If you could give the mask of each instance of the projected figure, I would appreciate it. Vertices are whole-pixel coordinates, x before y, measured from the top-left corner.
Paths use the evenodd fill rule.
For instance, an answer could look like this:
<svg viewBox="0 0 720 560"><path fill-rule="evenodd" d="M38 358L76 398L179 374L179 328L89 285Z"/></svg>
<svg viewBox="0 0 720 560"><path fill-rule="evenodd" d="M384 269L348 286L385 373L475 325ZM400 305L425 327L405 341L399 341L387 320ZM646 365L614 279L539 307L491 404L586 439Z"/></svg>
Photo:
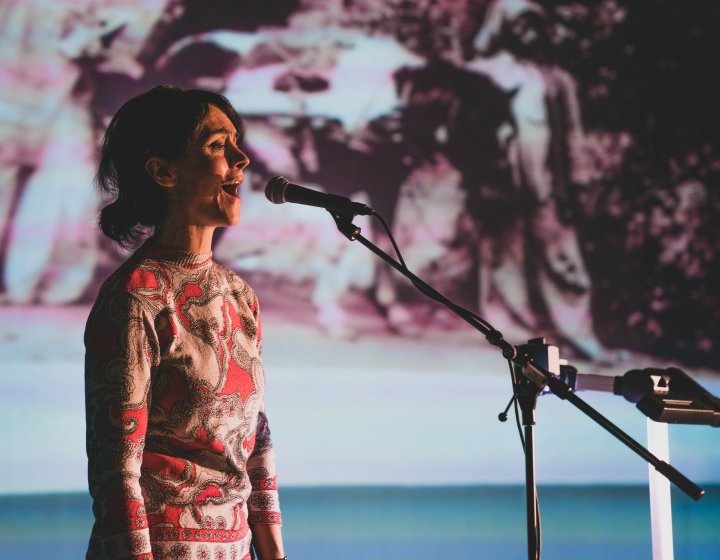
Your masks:
<svg viewBox="0 0 720 560"><path fill-rule="evenodd" d="M101 211L100 226L105 236L127 247L137 244L149 229L153 234L102 286L87 322L85 372L88 476L95 520L88 549L87 559L166 558L248 558L279 559L284 556L274 454L264 403L265 376L262 363L262 334L259 305L253 289L241 278L212 259L211 244L215 228L236 225L240 218L240 189L249 160L238 144L243 140L242 122L226 98L208 91L159 86L125 103L110 122L103 142L97 183L113 200Z"/></svg>
<svg viewBox="0 0 720 560"><path fill-rule="evenodd" d="M93 276L99 256L93 221L97 207L96 198L89 187L94 177L95 133L88 105L92 92L78 61L96 58L100 60L99 71L124 71L136 77L141 70L133 58L142 46L142 37L148 33L165 4L166 0L112 2L105 0L88 0L84 2L50 2L40 6L32 2L9 2L0 7L0 25L3 48L0 52L3 71L0 97L1 173L3 194L0 198L0 217L4 226L3 245L4 299L7 303L24 304L35 302L58 304L74 301L84 293Z"/></svg>
<svg viewBox="0 0 720 560"><path fill-rule="evenodd" d="M505 91L514 92L511 105L517 131L508 148L517 203L517 212L499 218L482 238L481 245L484 273L481 279L481 309L502 329L504 323L521 325L531 333L555 332L589 358L600 359L607 358L604 348L595 336L592 324L590 282L574 227L566 212L575 193L571 191L585 181L582 154L584 140L577 97L573 78L553 62L551 45L547 35L547 15L541 6L529 0L498 0L488 7L485 22L473 42L478 56L469 62L468 68L491 78Z"/></svg>
<svg viewBox="0 0 720 560"><path fill-rule="evenodd" d="M478 224L505 211L491 195L509 182L506 159L506 143L513 130L513 121L509 105L509 96L486 77L444 61L434 61L418 68L404 68L396 73L395 78L405 104L398 112L398 130L402 137L403 159L410 159L412 171L403 179L394 219L394 231L411 269L433 280L434 285L446 284L443 292L451 292L464 299L465 304L475 307L477 303L474 273L477 249ZM402 284L386 274L379 277L377 294L391 327L402 334L420 333L425 329L423 316L413 312L399 289Z"/></svg>

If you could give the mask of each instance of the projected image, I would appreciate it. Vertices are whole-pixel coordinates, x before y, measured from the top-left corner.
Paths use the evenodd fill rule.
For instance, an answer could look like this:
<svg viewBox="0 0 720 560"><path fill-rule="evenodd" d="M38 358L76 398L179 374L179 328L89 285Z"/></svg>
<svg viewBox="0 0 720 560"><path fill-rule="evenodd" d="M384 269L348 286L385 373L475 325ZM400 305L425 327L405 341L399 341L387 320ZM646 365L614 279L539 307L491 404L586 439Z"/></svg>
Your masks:
<svg viewBox="0 0 720 560"><path fill-rule="evenodd" d="M568 355L610 365L628 359L624 349L710 364L717 355L717 297L710 288L717 258L712 185L718 180L715 147L680 138L658 164L657 136L679 123L635 101L619 102L626 88L648 86L631 72L641 44L629 33L638 15L616 2L572 3L507 0L484 3L462 1L403 3L305 1L275 3L272 10L219 1L211 13L192 2L5 3L3 7L2 179L2 276L4 305L47 305L88 303L107 272L125 257L101 239L91 225L101 203L92 189L97 141L111 115L125 99L159 82L214 89L226 95L247 120L245 147L253 160L244 193L243 226L216 239L216 258L237 271L267 280L266 286L290 284L311 307L314 325L331 336L352 338L364 335L359 313L395 337L464 327L454 322L373 256L350 250L322 211L290 206L270 208L261 191L272 175L368 203L391 225L410 268L448 296L481 314L515 342L541 334L561 345ZM379 225L362 218L359 222L366 236L390 251ZM607 63L609 52L625 54Z"/></svg>
<svg viewBox="0 0 720 560"><path fill-rule="evenodd" d="M8 426L0 491L5 519L0 544L14 558L64 558L83 555L92 522L86 474L83 331L100 286L133 252L109 241L97 227L98 212L111 201L93 187L104 130L123 102L162 83L223 93L244 119L242 147L252 161L244 172L240 225L215 232L212 258L240 275L257 293L262 316L267 413L278 455L278 482L294 558L330 558L347 549L349 560L378 558L378 543L392 542L390 557L490 557L517 557L522 553L524 456L515 425L497 420L513 393L506 360L480 333L420 291L360 243L347 240L325 209L294 203L271 204L265 188L274 177L366 204L386 221L410 270L454 302L485 318L514 345L543 337L580 370L612 377L636 368L677 366L715 395L720 393L720 123L716 61L720 12L712 0L691 3L545 0L0 0L0 423ZM539 485L560 485L551 492L549 525L574 535L557 557L586 557L586 545L604 539L596 557L640 558L648 548L647 465L571 406L549 394L538 399L537 473ZM720 468L715 429L687 425L670 427L671 463L696 483L718 485ZM689 559L716 551L717 500L701 509L681 511L679 550ZM588 391L586 399L643 444L647 418L620 396ZM367 239L394 257L396 252L379 218L358 215L353 221ZM56 513L68 517L45 542L34 529ZM610 485L585 493L587 512L568 515L579 504L575 485Z"/></svg>

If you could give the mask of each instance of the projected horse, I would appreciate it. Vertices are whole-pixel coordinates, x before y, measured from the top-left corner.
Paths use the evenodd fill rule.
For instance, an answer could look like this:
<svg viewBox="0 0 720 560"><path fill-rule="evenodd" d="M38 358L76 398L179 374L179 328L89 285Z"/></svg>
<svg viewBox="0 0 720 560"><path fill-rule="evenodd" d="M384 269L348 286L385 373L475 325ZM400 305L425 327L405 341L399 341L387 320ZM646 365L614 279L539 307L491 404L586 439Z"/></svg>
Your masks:
<svg viewBox="0 0 720 560"><path fill-rule="evenodd" d="M477 291L480 262L478 240L481 228L490 229L509 208L522 202L513 188L507 158L506 144L513 139L515 128L509 104L512 94L503 93L490 79L443 61L436 61L419 68L404 68L395 73L396 85L403 104L391 123L384 123L387 130L385 143L376 142L367 158L369 163L378 162L371 156L377 154L382 166L356 165L356 180L363 176L362 169L370 169L364 175L379 173L384 177L384 189L370 192L370 197L392 222L399 243L403 248L408 266L445 292L456 296L474 308L478 307ZM386 271L380 269L376 296L391 325L401 332L411 332L417 328L416 320L398 301L396 286Z"/></svg>
<svg viewBox="0 0 720 560"><path fill-rule="evenodd" d="M509 170L505 156L505 144L512 137L514 126L509 108L509 96L501 91L488 79L444 62L435 62L422 66L400 67L392 76L397 98L395 106L388 105L387 112L370 120L362 128L348 129L339 118L295 117L292 125L281 133L265 125L265 134L276 135L268 145L279 146L288 134L294 139L292 151L298 182L323 186L335 193L357 199L359 193L393 228L410 267L417 272L432 272L433 280L450 285L458 282L460 275L472 286L473 295L461 294L477 308L476 278L478 223L487 215L495 215L514 195L510 190ZM367 289L371 299L388 319L390 326L403 333L409 333L413 320L398 301L398 285L378 259L361 258L346 275L347 286L330 290L336 296L352 288ZM388 249L375 223L363 233ZM368 266L376 270L374 283L353 283L353 278L368 278ZM323 294L315 294L315 299L320 302ZM340 247L343 252L351 252L349 247Z"/></svg>

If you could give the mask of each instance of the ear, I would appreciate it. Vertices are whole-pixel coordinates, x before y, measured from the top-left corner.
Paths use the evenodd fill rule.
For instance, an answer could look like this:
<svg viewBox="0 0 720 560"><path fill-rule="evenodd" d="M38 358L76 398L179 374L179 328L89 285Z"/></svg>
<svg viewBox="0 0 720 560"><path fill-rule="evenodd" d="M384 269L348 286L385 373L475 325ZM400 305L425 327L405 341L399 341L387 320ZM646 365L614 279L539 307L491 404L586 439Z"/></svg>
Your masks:
<svg viewBox="0 0 720 560"><path fill-rule="evenodd" d="M173 187L177 185L177 175L173 167L163 159L156 156L152 156L146 161L145 166L146 171L153 180L161 187Z"/></svg>

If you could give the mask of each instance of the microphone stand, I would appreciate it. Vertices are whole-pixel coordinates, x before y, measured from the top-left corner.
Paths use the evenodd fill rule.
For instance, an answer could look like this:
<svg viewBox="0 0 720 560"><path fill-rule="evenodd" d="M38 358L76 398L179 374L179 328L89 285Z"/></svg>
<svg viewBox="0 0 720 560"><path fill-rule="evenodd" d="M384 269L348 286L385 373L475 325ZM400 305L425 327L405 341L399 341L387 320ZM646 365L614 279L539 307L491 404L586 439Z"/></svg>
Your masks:
<svg viewBox="0 0 720 560"><path fill-rule="evenodd" d="M428 297L440 303L482 333L490 344L500 349L504 358L512 362L523 377L513 388L522 412L525 434L527 532L528 536L528 560L535 560L539 558L537 499L534 464L534 442L535 406L537 397L546 385L561 400L567 400L646 461L691 498L697 502L706 492L669 464L661 460L575 394L571 387L540 364L524 350L512 345L504 339L501 332L493 328L491 324L466 310L449 300L371 242L361 235L361 229L352 223L355 214L328 210L333 217L340 232L351 241L357 241L410 280L413 285Z"/></svg>
<svg viewBox="0 0 720 560"><path fill-rule="evenodd" d="M533 560L540 558L540 548L541 544L539 535L540 527L539 522L537 488L535 473L534 440L534 428L536 421L535 410L537 399L542 389L525 378L520 378L515 385L515 393L521 413L522 423L524 430L524 438L526 509L528 553L528 559Z"/></svg>

